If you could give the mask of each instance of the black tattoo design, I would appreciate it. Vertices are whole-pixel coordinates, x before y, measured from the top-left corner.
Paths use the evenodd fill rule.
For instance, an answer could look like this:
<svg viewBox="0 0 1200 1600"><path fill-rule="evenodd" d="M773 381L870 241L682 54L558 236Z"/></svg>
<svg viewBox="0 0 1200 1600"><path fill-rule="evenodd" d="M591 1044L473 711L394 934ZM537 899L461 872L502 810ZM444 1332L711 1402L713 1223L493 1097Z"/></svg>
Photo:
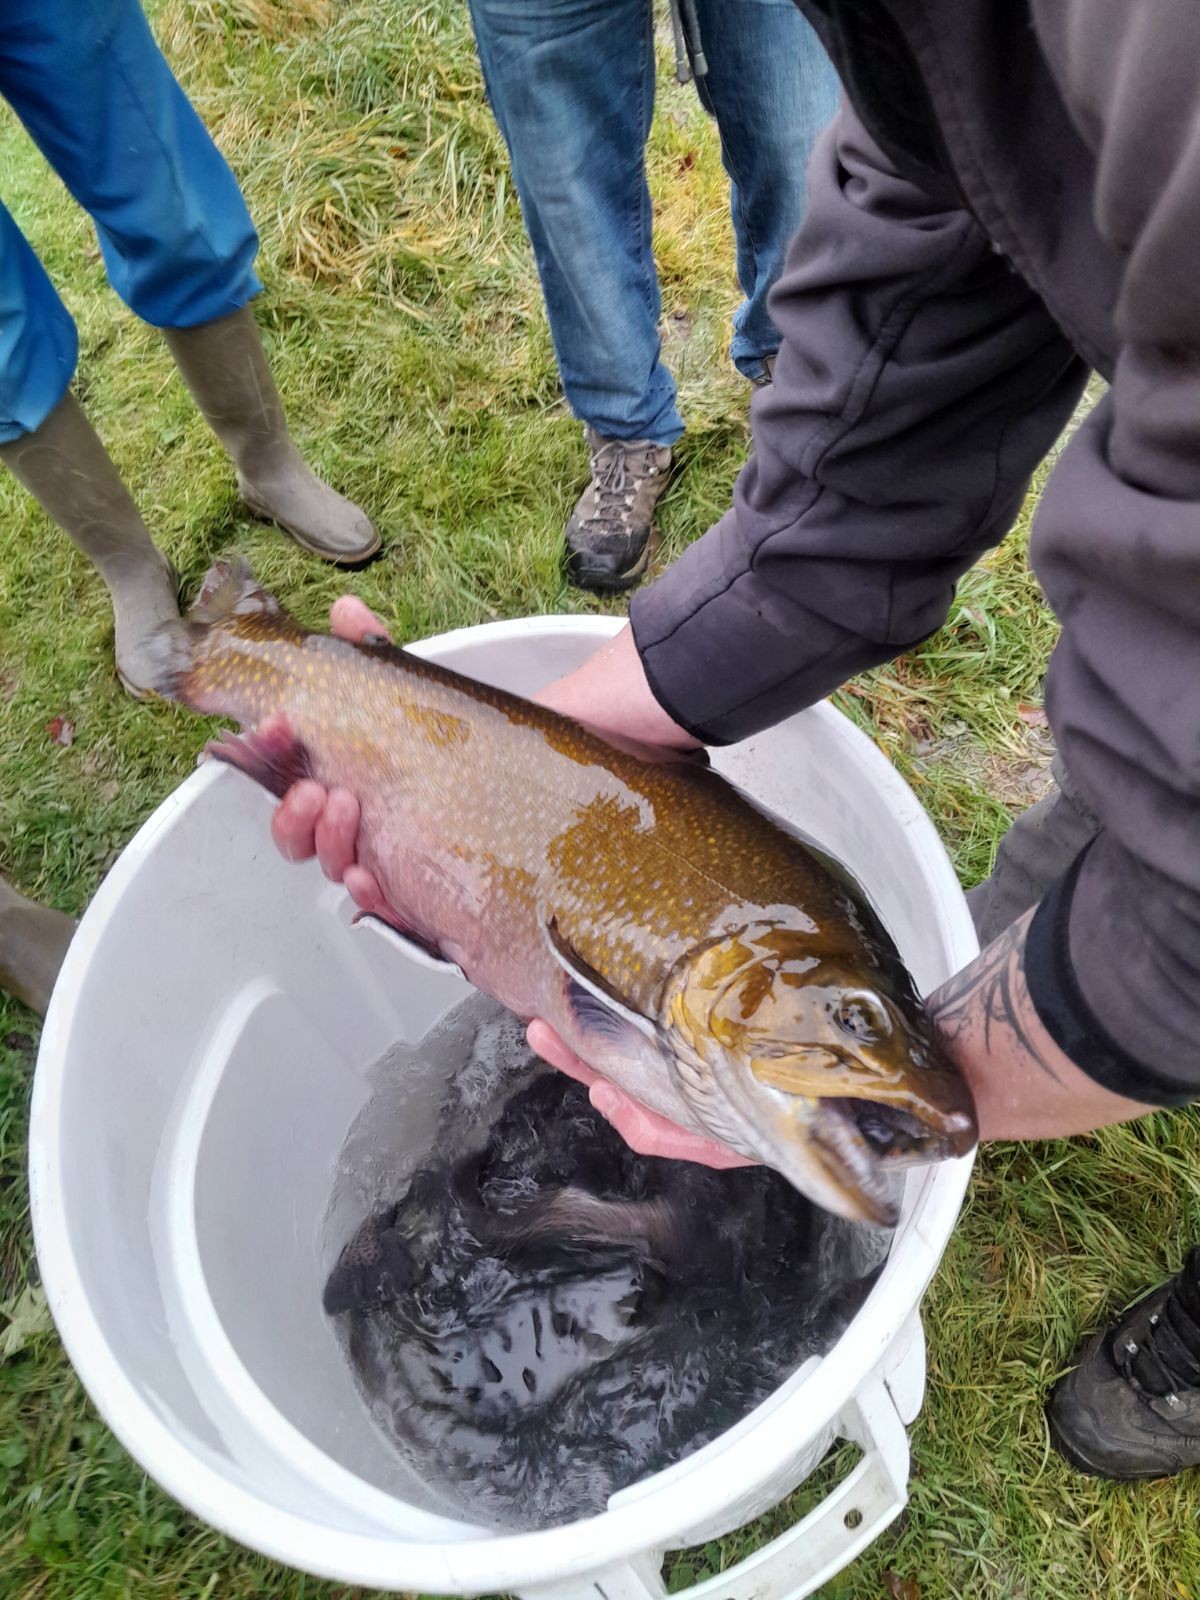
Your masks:
<svg viewBox="0 0 1200 1600"><path fill-rule="evenodd" d="M989 946L977 960L941 987L932 999L928 1012L938 1029L952 1041L965 1040L982 1016L984 1045L991 1049L993 1029L1005 1030L1028 1058L1057 1083L1061 1078L1030 1036L1027 1019L1032 1011L1024 970L1025 937L1029 918L1021 918Z"/></svg>

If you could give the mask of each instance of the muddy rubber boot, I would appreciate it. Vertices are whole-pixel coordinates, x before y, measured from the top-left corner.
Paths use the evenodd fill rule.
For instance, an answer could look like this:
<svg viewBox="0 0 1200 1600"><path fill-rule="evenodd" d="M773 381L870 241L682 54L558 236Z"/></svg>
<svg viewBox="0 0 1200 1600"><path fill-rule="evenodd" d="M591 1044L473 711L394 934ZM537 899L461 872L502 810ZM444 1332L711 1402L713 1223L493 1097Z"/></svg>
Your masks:
<svg viewBox="0 0 1200 1600"><path fill-rule="evenodd" d="M190 329L163 330L166 342L199 409L235 463L241 496L252 514L275 523L310 553L340 566L357 566L371 559L381 547L377 531L363 512L316 477L290 439L282 405L252 312L246 307L232 314Z"/></svg>
<svg viewBox="0 0 1200 1600"><path fill-rule="evenodd" d="M605 438L589 428L586 435L591 457L591 481L576 505L565 531L568 579L576 586L597 592L627 589L638 582L649 563L655 506L667 487L672 457L671 448L647 440L627 441Z"/></svg>
<svg viewBox="0 0 1200 1600"><path fill-rule="evenodd" d="M114 611L117 672L124 686L136 698L147 698L151 676L145 654L149 639L163 623L178 616L177 584L169 564L154 545L137 508L104 447L77 401L69 393L35 431L0 447L0 459L96 567L110 590Z"/></svg>
<svg viewBox="0 0 1200 1600"><path fill-rule="evenodd" d="M1192 1248L1181 1272L1143 1298L1112 1324L1092 1337L1078 1354L1076 1367L1057 1385L1046 1408L1051 1439L1059 1453L1083 1473L1118 1480L1157 1479L1200 1465L1200 1248Z"/></svg>
<svg viewBox="0 0 1200 1600"><path fill-rule="evenodd" d="M40 906L26 899L0 878L0 988L44 1016L59 971L75 930L75 922L63 913Z"/></svg>

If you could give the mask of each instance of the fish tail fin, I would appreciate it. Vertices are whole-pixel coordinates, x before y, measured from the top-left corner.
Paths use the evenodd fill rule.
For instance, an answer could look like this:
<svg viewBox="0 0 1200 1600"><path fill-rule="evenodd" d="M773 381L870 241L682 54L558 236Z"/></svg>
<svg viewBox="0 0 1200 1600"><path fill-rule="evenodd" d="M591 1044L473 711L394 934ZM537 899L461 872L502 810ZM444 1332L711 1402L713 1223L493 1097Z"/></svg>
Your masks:
<svg viewBox="0 0 1200 1600"><path fill-rule="evenodd" d="M563 1245L635 1248L659 1260L678 1255L690 1236L685 1212L669 1198L638 1200L608 1200L572 1186L532 1200L518 1212L493 1220L491 1243L514 1248L551 1240Z"/></svg>
<svg viewBox="0 0 1200 1600"><path fill-rule="evenodd" d="M400 1206L394 1206L380 1216L368 1219L343 1249L326 1283L323 1298L324 1310L330 1315L378 1307L396 1299L410 1287L416 1275L416 1264L409 1245L397 1225Z"/></svg>
<svg viewBox="0 0 1200 1600"><path fill-rule="evenodd" d="M148 666L145 688L159 698L204 710L212 709L193 704L189 682L207 630L232 617L253 615L282 616L280 604L258 585L245 558L235 554L216 561L207 573L195 602L185 618L172 619L158 628L145 647Z"/></svg>
<svg viewBox="0 0 1200 1600"><path fill-rule="evenodd" d="M208 627L235 616L262 615L282 615L282 608L277 600L259 585L247 561L240 554L234 553L216 560L204 578L198 596L189 613L190 622Z"/></svg>
<svg viewBox="0 0 1200 1600"><path fill-rule="evenodd" d="M219 738L206 746L205 753L212 758L232 765L253 779L279 799L296 783L314 775L308 750L291 732L283 718L267 720L259 730L238 734L223 730Z"/></svg>
<svg viewBox="0 0 1200 1600"><path fill-rule="evenodd" d="M200 630L188 620L176 618L162 624L143 645L144 673L144 689L162 700L189 705L188 680L194 667Z"/></svg>

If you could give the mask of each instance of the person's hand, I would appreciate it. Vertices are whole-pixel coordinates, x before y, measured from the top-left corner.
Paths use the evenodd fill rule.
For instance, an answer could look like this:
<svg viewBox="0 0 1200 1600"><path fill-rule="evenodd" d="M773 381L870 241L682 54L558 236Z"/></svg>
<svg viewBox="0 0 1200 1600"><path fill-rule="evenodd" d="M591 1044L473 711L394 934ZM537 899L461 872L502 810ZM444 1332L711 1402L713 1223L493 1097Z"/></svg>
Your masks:
<svg viewBox="0 0 1200 1600"><path fill-rule="evenodd" d="M563 1073L588 1086L591 1105L611 1123L632 1150L643 1155L686 1160L722 1170L755 1165L714 1139L693 1134L636 1101L580 1059L545 1021L534 1020L527 1030L529 1044L536 1054Z"/></svg>
<svg viewBox="0 0 1200 1600"><path fill-rule="evenodd" d="M628 627L581 667L534 698L603 730L678 747L694 746L697 741L665 717L646 685ZM276 810L271 829L275 845L288 861L302 861L316 856L327 879L343 884L362 911L387 917L389 909L376 877L355 859L360 810L358 799L346 788L327 789L311 779L293 785ZM527 1031L531 1048L551 1065L588 1086L590 1101L637 1153L692 1161L722 1170L753 1164L714 1140L694 1135L640 1104L583 1062L544 1020L534 1020ZM354 643L369 635L388 636L385 628L361 600L345 595L331 609L332 632Z"/></svg>

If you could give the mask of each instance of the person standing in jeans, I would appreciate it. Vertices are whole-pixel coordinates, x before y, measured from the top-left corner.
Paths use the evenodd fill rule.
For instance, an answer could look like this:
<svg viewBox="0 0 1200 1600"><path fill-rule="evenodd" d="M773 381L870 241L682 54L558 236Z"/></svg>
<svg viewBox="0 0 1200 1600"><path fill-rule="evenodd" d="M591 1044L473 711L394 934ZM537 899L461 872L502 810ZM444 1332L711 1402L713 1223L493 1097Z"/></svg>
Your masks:
<svg viewBox="0 0 1200 1600"><path fill-rule="evenodd" d="M316 476L293 442L250 304L261 289L253 268L259 241L235 178L171 70L136 0L8 0L0 9L0 92L76 202L92 219L110 284L141 321L160 330L187 387L235 465L241 498L251 514L273 521L306 551L338 566L360 565L379 549L379 535L367 515ZM116 668L124 688L139 698L149 693L153 633L178 612L176 581L72 388L79 345L75 324L18 224L0 202L0 464L9 470L98 570L113 597ZM6 917L0 917L0 971Z"/></svg>
<svg viewBox="0 0 1200 1600"><path fill-rule="evenodd" d="M591 479L566 525L567 569L572 582L591 589L624 589L636 583L646 568L655 506L668 482L673 446L684 430L673 380L661 359L659 286L652 253L652 212L643 156L655 102L653 0L469 0L488 97L510 154L513 174L539 273L563 389L574 413L584 424L591 458ZM732 362L751 383L766 384L780 340L766 303L803 212L808 156L838 103L838 79L815 34L791 0L697 0L687 5L688 43L700 99L717 123L730 190L738 275L745 298L733 318Z"/></svg>
<svg viewBox="0 0 1200 1600"><path fill-rule="evenodd" d="M0 91L73 197L92 217L110 283L135 314L161 331L184 381L235 466L242 501L252 514L271 520L308 552L338 566L358 566L379 550L379 534L365 513L316 476L293 441L250 305L261 288L252 268L259 240L235 179L158 47L138 0L7 0L0 10ZM14 218L0 202L0 460L97 569L112 595L116 669L122 685L138 699L149 695L155 632L178 613L177 581L72 388L78 350L76 325ZM0 989L43 1013L75 928L70 916L30 901L0 877Z"/></svg>

